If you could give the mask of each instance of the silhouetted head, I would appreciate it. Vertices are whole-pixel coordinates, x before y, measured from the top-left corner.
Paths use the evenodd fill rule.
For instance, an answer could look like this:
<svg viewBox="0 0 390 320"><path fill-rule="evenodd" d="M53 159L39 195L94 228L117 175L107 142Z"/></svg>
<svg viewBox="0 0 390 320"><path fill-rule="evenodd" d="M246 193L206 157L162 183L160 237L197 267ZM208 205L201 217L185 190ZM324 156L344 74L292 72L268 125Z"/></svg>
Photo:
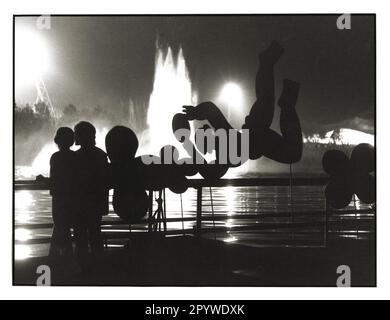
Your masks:
<svg viewBox="0 0 390 320"><path fill-rule="evenodd" d="M106 147L107 153L112 163L127 160L135 157L139 144L137 137L133 131L130 128L122 126L116 126L107 133L105 140Z"/></svg>
<svg viewBox="0 0 390 320"><path fill-rule="evenodd" d="M76 145L80 145L82 147L86 147L93 146L97 143L95 142L96 134L96 130L94 126L90 123L85 121L82 121L77 124L74 129L75 141Z"/></svg>
<svg viewBox="0 0 390 320"><path fill-rule="evenodd" d="M58 145L59 149L69 149L74 143L74 133L72 129L67 127L60 127L57 131L55 136L54 138L54 142Z"/></svg>

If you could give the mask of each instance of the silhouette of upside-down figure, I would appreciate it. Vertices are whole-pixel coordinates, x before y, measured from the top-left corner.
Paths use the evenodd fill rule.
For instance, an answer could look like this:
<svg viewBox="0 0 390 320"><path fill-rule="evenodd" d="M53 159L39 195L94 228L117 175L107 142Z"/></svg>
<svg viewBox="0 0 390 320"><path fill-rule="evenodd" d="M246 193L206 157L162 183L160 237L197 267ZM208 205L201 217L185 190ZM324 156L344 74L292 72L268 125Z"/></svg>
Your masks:
<svg viewBox="0 0 390 320"><path fill-rule="evenodd" d="M283 81L283 90L277 105L281 106L280 123L281 135L270 128L273 119L275 102L274 73L274 66L285 50L278 43L273 42L266 50L259 55L260 66L257 73L256 80L256 92L257 100L252 107L250 113L246 118L242 129L249 129L249 158L253 160L265 156L278 162L289 164L297 162L301 159L303 146L302 132L299 119L296 112L295 107L297 102L299 90L299 83L286 79ZM207 120L215 130L221 129L230 130L233 128L216 105L211 102L204 102L195 107L193 106L183 106L184 115L187 121L198 120ZM227 171L220 170L220 178ZM178 126L174 129L181 129Z"/></svg>

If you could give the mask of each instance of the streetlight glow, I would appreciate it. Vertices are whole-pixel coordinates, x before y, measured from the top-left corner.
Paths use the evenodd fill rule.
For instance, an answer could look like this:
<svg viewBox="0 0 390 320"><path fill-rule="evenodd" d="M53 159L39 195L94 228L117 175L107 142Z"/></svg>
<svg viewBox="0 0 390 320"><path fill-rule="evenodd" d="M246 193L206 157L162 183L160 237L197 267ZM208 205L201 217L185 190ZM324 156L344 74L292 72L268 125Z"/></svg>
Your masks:
<svg viewBox="0 0 390 320"><path fill-rule="evenodd" d="M243 92L240 86L237 84L233 82L228 82L230 83L225 84L222 89L219 96L219 103L228 108L228 118L230 119L233 110L239 110L243 107L244 97Z"/></svg>
<svg viewBox="0 0 390 320"><path fill-rule="evenodd" d="M40 36L38 32L24 26L20 26L15 29L15 82L18 87L32 86L47 72L50 66L50 57L47 45L43 38Z"/></svg>

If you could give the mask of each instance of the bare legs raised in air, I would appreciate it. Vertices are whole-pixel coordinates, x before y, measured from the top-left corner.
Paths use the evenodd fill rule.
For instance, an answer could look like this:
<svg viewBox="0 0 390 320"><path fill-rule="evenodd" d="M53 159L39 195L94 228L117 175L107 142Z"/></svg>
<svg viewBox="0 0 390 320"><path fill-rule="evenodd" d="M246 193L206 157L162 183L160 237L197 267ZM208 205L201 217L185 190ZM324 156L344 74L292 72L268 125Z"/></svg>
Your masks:
<svg viewBox="0 0 390 320"><path fill-rule="evenodd" d="M280 134L270 128L273 119L275 102L274 75L274 66L285 50L278 43L273 42L266 50L259 55L260 66L257 73L256 80L256 94L257 100L253 105L249 114L246 118L242 129L249 129L249 155L250 159L257 159L264 156L276 161L287 164L297 162L301 159L303 146L302 137L302 133L299 119L295 109L298 97L300 85L296 82L285 79L283 83L283 90L278 103L281 109L280 122ZM204 102L195 107L191 106L184 106L183 110L189 120L208 120L211 125L215 130L222 129L228 130L233 128L232 127L217 106L211 102Z"/></svg>

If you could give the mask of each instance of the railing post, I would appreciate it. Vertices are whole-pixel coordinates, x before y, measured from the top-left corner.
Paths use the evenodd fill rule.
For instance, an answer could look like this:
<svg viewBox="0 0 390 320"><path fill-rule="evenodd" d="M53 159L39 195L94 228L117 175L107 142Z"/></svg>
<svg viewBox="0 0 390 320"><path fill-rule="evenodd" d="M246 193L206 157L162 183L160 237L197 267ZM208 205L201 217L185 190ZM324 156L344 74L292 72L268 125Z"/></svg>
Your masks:
<svg viewBox="0 0 390 320"><path fill-rule="evenodd" d="M164 231L165 233L167 230L167 223L166 218L167 220L166 201L166 191L164 187L163 191L164 205L163 219Z"/></svg>
<svg viewBox="0 0 390 320"><path fill-rule="evenodd" d="M148 223L148 231L151 232L152 232L152 227L153 227L152 223L153 213L153 191L151 188L149 191L149 206Z"/></svg>
<svg viewBox="0 0 390 320"><path fill-rule="evenodd" d="M196 232L197 236L200 236L200 234L202 226L202 188L200 185L197 189L197 209L196 228Z"/></svg>

